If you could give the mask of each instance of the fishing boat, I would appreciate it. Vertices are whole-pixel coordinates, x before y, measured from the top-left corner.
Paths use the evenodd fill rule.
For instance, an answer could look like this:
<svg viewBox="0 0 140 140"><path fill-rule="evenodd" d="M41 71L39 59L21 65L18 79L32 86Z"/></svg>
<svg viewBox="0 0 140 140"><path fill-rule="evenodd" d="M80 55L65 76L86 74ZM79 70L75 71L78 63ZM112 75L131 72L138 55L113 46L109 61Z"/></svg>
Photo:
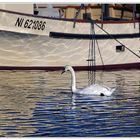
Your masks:
<svg viewBox="0 0 140 140"><path fill-rule="evenodd" d="M47 70L45 71L54 70L61 70L65 65L69 65L73 66L75 70L88 70L88 65L92 65L93 70L107 70L130 69L140 69L140 21L137 15L136 10L136 5L132 5L132 9L124 8L121 12L121 16L118 18L115 10L116 6L107 4L105 5L78 5L74 6L57 5L50 7L45 7L33 4L1 4L0 7L0 70ZM112 8L112 12L110 12Z"/></svg>

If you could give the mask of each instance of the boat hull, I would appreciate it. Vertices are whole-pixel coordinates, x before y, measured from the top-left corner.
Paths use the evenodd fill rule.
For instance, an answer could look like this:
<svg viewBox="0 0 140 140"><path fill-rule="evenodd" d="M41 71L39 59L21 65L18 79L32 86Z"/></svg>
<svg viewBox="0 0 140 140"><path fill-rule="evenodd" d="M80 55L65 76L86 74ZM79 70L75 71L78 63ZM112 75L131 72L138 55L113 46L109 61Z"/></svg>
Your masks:
<svg viewBox="0 0 140 140"><path fill-rule="evenodd" d="M91 46L90 23L83 22L78 22L75 29L73 26L73 22L64 20L53 19L41 17L36 17L29 15L23 15L23 14L1 11L3 13L0 18L1 22L0 29L0 70L15 70L13 69L21 70L61 70L65 65L69 65L73 66L77 70L89 70L88 64L89 54L89 50ZM138 23L136 23L136 27L134 28L132 23L110 23L102 25L105 31L109 28L109 32L115 36L111 38L106 38L108 35L96 26L97 32L96 38L97 40L95 48L96 54L96 67L92 67L92 70L107 70L130 69L140 69L140 57L139 59L140 49L139 44L140 42L138 34ZM30 20L43 21L40 23L45 23L45 29L43 25L41 25L44 29L39 31L31 29L24 28L27 19ZM113 39L113 38L118 38L117 40L128 47L124 51L120 52L116 51L116 46L121 45ZM8 20L9 19L11 15L13 23L8 24L8 21L4 24L4 19ZM19 18L24 20L23 25L19 26L17 22ZM118 30L120 26L122 30Z"/></svg>

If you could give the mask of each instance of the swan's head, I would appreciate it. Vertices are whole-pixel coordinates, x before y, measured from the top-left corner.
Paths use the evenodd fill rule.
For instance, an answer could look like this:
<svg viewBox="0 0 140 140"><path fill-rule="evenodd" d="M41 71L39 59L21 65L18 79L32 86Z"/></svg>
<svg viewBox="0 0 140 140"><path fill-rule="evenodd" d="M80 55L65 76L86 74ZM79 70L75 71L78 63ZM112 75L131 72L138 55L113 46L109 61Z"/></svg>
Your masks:
<svg viewBox="0 0 140 140"><path fill-rule="evenodd" d="M72 67L68 65L67 64L64 68L64 69L61 74L66 73L64 72L68 71L72 70Z"/></svg>

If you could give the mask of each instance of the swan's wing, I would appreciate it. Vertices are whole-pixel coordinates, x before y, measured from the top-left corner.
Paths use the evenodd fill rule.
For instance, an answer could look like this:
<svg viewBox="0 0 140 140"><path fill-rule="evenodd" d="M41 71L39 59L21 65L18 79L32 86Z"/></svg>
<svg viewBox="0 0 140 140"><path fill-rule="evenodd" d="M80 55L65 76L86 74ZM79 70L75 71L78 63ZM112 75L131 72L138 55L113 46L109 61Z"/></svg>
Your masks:
<svg viewBox="0 0 140 140"><path fill-rule="evenodd" d="M105 86L97 85L99 84L95 84L91 85L81 90L79 90L79 93L82 94L88 94L99 95L103 94L104 95L109 96L114 92L112 91L115 91L110 88Z"/></svg>
<svg viewBox="0 0 140 140"><path fill-rule="evenodd" d="M114 87L113 89L104 85L100 85L96 84L96 86L100 92L104 93L104 95L109 96L115 91Z"/></svg>
<svg viewBox="0 0 140 140"><path fill-rule="evenodd" d="M104 85L98 85L98 87L104 91L106 96L110 96L116 89L115 88L111 88Z"/></svg>
<svg viewBox="0 0 140 140"><path fill-rule="evenodd" d="M99 95L104 91L99 85L93 84L95 85L91 85L81 90L79 90L79 93L82 94L88 94Z"/></svg>

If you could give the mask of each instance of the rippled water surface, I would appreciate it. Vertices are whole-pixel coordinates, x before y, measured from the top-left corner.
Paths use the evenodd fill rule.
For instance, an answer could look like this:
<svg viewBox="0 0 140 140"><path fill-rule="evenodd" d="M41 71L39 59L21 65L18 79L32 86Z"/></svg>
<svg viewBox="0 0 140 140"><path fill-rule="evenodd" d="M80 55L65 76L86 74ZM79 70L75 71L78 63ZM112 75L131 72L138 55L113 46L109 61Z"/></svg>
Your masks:
<svg viewBox="0 0 140 140"><path fill-rule="evenodd" d="M56 72L32 71L0 71L0 136L68 136L140 136L140 71L136 70L129 71L101 72L100 71L96 73L96 82L102 84L106 85L113 88L116 87L116 91L114 93L111 97L99 96L77 95L73 95L70 90L70 74L66 73L62 76L60 71ZM88 75L85 71L83 72L76 72L77 82L77 87L82 88L88 85Z"/></svg>

